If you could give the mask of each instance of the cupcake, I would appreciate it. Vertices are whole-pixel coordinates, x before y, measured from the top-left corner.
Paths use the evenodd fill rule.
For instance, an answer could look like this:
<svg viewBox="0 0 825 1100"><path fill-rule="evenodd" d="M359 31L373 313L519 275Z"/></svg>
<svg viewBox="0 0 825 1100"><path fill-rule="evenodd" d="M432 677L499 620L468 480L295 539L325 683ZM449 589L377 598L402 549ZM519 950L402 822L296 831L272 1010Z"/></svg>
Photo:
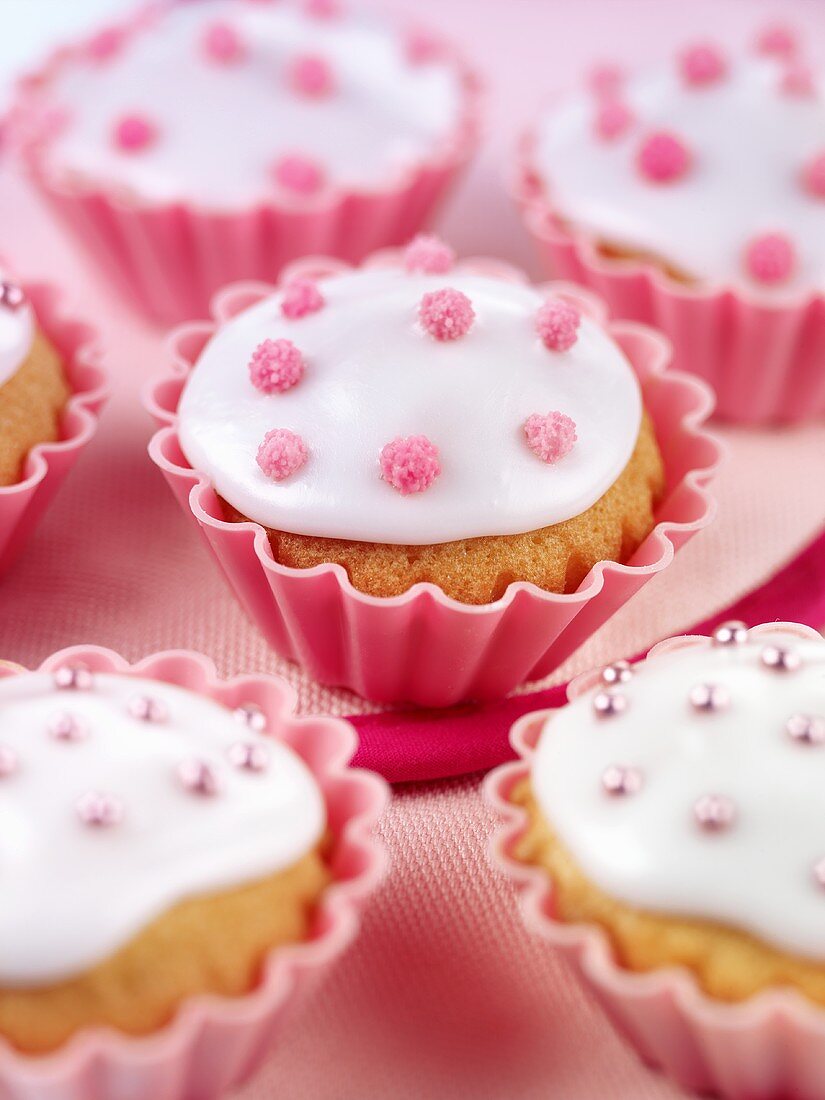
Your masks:
<svg viewBox="0 0 825 1100"><path fill-rule="evenodd" d="M800 626L772 624L748 631L742 623L726 623L710 639L678 638L656 647L640 666L619 662L574 683L568 707L520 721L512 742L527 759L492 776L489 789L510 823L495 846L507 869L528 889L530 922L575 954L585 974L646 1055L670 1068L683 1084L732 1096L825 1096L825 943L821 911L825 901L825 834L819 822L825 746L825 643L819 634ZM739 1063L749 1026L753 1046L767 1020L774 1020L763 1036L775 1068L761 1090L745 1084L755 1067ZM796 1092L806 1034L814 1026L819 1029L819 1090ZM726 1057L719 1059L718 1045L723 1034L737 1035Z"/></svg>
<svg viewBox="0 0 825 1100"><path fill-rule="evenodd" d="M6 568L18 553L61 481L95 431L97 416L106 396L105 379L100 367L101 353L94 329L63 317L59 291L44 285L24 285L0 274L0 571Z"/></svg>
<svg viewBox="0 0 825 1100"><path fill-rule="evenodd" d="M348 595L379 608L399 607L426 593L445 607L479 610L531 593L527 601L577 595L606 563L633 563L652 535L669 487L659 427L638 372L638 359L665 352L654 335L606 331L597 307L562 288L535 288L511 269L489 262L458 264L443 241L418 237L403 254L385 255L355 271L310 261L273 292L238 290L218 302L221 325L196 347L191 326L179 333L192 367L174 408L181 458L209 487L211 507L225 530L254 524L267 567L288 578L337 578Z"/></svg>
<svg viewBox="0 0 825 1100"><path fill-rule="evenodd" d="M123 26L106 28L76 48L64 50L22 86L11 131L38 185L94 251L118 270L131 297L143 308L166 322L204 313L213 292L233 278L275 278L286 262L306 254L328 253L353 261L375 248L404 241L426 220L476 143L477 81L444 43L419 29L407 29L334 0L285 0L276 4L231 0L194 4L181 1L147 9Z"/></svg>
<svg viewBox="0 0 825 1100"><path fill-rule="evenodd" d="M825 80L809 66L800 43L789 33L773 27L748 50L723 48L709 41L690 44L660 66L635 74L610 65L596 69L584 89L549 105L524 143L517 186L528 223L553 271L599 289L617 314L657 325L674 341L674 365L700 374L717 388L719 414L734 420L800 419L825 413L825 186Z"/></svg>
<svg viewBox="0 0 825 1100"><path fill-rule="evenodd" d="M60 653L38 672L0 670L2 860L8 886L0 924L0 1085L14 1081L15 1055L65 1057L67 1063L96 1036L98 1064L129 1060L128 1040L163 1034L182 1046L164 1072L178 1083L167 1095L212 1095L238 1078L232 1042L254 1045L256 1031L269 1030L288 989L283 968L297 973L340 951L353 929L353 899L375 880L382 861L366 835L385 798L381 781L343 768L354 744L350 728L333 720L298 721L288 718L289 695L280 684L260 678L220 684L205 659L186 654L160 655L133 669L105 650ZM226 1069L204 1093L181 1073L183 1050L193 1056L192 1018L200 1004L200 1034L228 1056ZM247 1001L240 1018L231 1008L241 998Z"/></svg>

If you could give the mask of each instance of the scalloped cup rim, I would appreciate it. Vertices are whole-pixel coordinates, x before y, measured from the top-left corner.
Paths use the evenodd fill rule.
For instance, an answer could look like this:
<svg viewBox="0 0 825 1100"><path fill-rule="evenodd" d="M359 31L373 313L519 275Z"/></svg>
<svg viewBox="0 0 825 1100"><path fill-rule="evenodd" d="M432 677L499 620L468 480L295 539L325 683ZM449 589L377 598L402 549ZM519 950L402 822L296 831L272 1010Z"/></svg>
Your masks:
<svg viewBox="0 0 825 1100"><path fill-rule="evenodd" d="M434 582L419 582L397 596L378 597L355 589L343 567L335 563L322 563L304 570L282 565L272 558L265 527L254 521L230 522L216 517L202 504L201 497L212 490L209 480L196 469L181 466L163 453L167 440L177 440L176 413L163 403L158 392L169 383L185 378L193 365L180 346L193 333L207 339L238 310L230 312L231 303L242 301L244 309L274 292L288 280L304 274L319 278L362 267L398 265L402 249L381 249L356 266L330 257L306 257L287 266L276 284L256 280L231 283L212 297L212 320L187 322L172 329L166 342L171 364L142 388L144 406L161 426L150 439L149 454L161 469L191 482L189 505L199 524L226 532L252 530L256 556L265 570L291 577L333 575L348 597L370 607L400 607L426 597L451 610L477 616L505 609L524 593L543 602L573 605L586 603L602 590L605 570L634 575L654 575L670 564L675 552L670 533L684 530L697 531L705 527L715 516L716 503L703 484L714 476L725 454L720 441L701 427L714 406L713 392L706 384L686 373L668 369L670 346L668 339L651 327L634 321L614 321L606 324L611 335L629 334L643 339L651 353L650 375L691 392L693 400L679 422L683 433L700 438L715 455L706 465L688 471L680 481L704 501L704 510L698 518L683 522L660 520L648 536L661 550L656 560L646 565L628 565L613 561L596 562L575 593L552 593L524 580L512 582L498 600L483 604L467 604L450 597ZM539 291L558 294L576 300L584 311L603 324L607 310L599 296L566 280L534 284ZM506 279L530 282L520 268L491 258L477 257L457 262L456 270L494 274Z"/></svg>
<svg viewBox="0 0 825 1100"><path fill-rule="evenodd" d="M32 179L44 190L65 198L81 197L104 202L117 210L135 211L161 217L182 209L199 218L235 218L241 213L257 216L273 211L289 214L321 213L336 209L353 200L398 196L410 189L422 174L451 171L465 164L477 146L480 135L484 84L479 72L468 63L455 45L441 38L437 39L440 55L459 76L461 100L454 127L433 144L429 152L390 175L384 183L367 186L328 184L314 197L273 193L271 197L234 205L216 206L181 196L171 200L155 200L137 193L125 194L94 180L59 179L45 169L38 155L49 136L36 133L36 109L31 102L66 64L73 63L85 50L93 33L54 48L38 67L31 69L16 80L8 125L19 146L25 166ZM104 26L127 35L138 33L163 5L145 0L142 7L120 21L109 21ZM395 19L401 33L408 33L413 29L408 21ZM170 0L171 7L183 4L188 0Z"/></svg>
<svg viewBox="0 0 825 1100"><path fill-rule="evenodd" d="M728 1032L740 1031L764 1024L779 1016L798 1026L825 1039L825 1006L819 1007L794 990L777 988L764 990L741 1002L723 1002L702 991L695 975L687 967L671 966L636 972L619 965L606 932L596 923L569 923L549 916L549 906L553 893L552 877L542 868L522 862L511 854L512 847L524 831L526 812L511 802L508 795L515 783L528 777L537 736L546 719L553 716L553 709L528 713L517 720L511 728L510 741L519 758L492 770L483 782L484 799L499 818L489 842L489 855L494 865L516 884L522 899L525 924L553 946L576 950L581 968L596 987L605 989L618 998L633 1001L661 994L672 998L691 1018ZM820 633L799 623L776 622L750 628L751 635L786 630L801 638L822 639ZM647 657L706 642L707 637L699 635L682 635L664 640L651 648ZM593 686L601 671L597 669L580 674L568 684L568 700L573 700Z"/></svg>
<svg viewBox="0 0 825 1100"><path fill-rule="evenodd" d="M249 992L233 998L207 994L186 998L168 1023L147 1035L132 1036L107 1026L89 1027L78 1032L57 1050L38 1056L17 1051L0 1037L0 1072L4 1066L32 1081L73 1074L112 1052L122 1062L149 1064L160 1057L181 1054L187 1043L195 1039L204 1026L236 1023L250 1017L258 1018L281 1009L290 996L297 971L319 969L343 950L353 938L358 920L354 905L377 887L386 871L387 850L370 833L388 802L388 786L374 773L348 766L357 746L357 733L344 719L326 715L295 716L295 690L279 677L256 672L225 679L219 677L213 661L202 653L185 649L158 651L132 663L110 648L79 644L52 653L36 669L48 671L72 661L90 660L99 671L157 678L211 696L246 683L264 685L278 697L269 713L276 730L298 730L320 722L336 734L336 745L328 748L322 765L304 761L319 784L344 780L360 787L365 801L340 825L339 844L361 852L363 867L351 878L333 882L324 889L319 905L330 924L314 939L274 947L267 955L259 983ZM179 670L182 662L189 670L197 670L203 682L197 689L188 687ZM27 673L28 668L0 662L0 679Z"/></svg>
<svg viewBox="0 0 825 1100"><path fill-rule="evenodd" d="M537 239L555 244L568 244L573 246L584 264L597 275L605 277L614 275L643 276L672 298L688 301L706 302L731 297L754 309L766 311L804 311L819 303L825 304L825 290L816 287L800 288L781 294L776 290L763 292L743 281L715 281L702 279L692 283L681 282L672 277L663 265L642 257L609 257L600 251L597 235L564 219L552 201L546 184L532 158L539 124L534 124L523 131L517 143L514 167L506 172L506 186L511 196L521 209L529 230ZM552 107L559 96L545 97L545 102L537 114L541 115ZM532 180L542 181L538 187L532 184Z"/></svg>

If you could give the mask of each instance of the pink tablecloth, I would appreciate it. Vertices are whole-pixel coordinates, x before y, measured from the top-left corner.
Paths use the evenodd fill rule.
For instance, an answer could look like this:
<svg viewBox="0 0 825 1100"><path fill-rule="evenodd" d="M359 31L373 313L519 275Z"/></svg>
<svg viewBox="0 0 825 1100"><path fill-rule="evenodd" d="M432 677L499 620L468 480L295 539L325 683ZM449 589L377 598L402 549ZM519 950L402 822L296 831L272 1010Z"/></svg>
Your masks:
<svg viewBox="0 0 825 1100"><path fill-rule="evenodd" d="M484 851L491 820L479 802L477 778L400 789L383 827L393 858L392 874L370 910L359 943L293 1021L289 1036L260 1076L239 1093L236 1100L460 1097L651 1100L676 1095L670 1086L638 1065L555 958L523 934L511 891L490 873ZM230 597L144 453L151 425L135 401L138 387L159 362L159 333L140 324L76 256L66 240L6 167L0 171L1 250L27 275L59 279L77 308L100 321L117 387L101 429L20 565L0 586L0 656L32 663L67 643L90 642L110 645L132 658L163 647L187 646L210 653L224 674L256 669L282 672L298 689L301 709L348 712L364 708L356 698L324 689L273 658ZM502 190L502 175L513 132L548 86L564 83L589 56L649 56L652 38L671 44L687 36L747 27L778 10L817 31L825 54L825 6L820 0L673 2L662 0L432 0L433 15L462 37L492 78L491 131L487 149L443 218L443 229L464 252L495 252L530 267L530 249ZM720 518L574 658L559 676L644 646L709 614L751 587L808 541L825 516L825 426L774 433L725 431L733 454L719 481Z"/></svg>

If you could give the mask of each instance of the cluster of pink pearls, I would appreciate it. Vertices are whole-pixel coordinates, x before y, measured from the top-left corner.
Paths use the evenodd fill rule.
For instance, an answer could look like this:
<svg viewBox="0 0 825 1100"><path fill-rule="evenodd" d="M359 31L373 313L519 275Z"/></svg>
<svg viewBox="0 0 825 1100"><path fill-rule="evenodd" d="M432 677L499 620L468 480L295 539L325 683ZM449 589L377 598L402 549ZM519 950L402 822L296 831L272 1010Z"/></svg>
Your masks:
<svg viewBox="0 0 825 1100"><path fill-rule="evenodd" d="M391 439L379 452L379 477L403 495L422 492L431 486L442 470L438 447L424 434ZM264 395L284 394L301 381L308 367L303 355L291 339L264 340L254 349L248 365L251 383ZM454 342L469 335L476 315L469 297L454 287L445 287L423 294L417 311L421 329L438 342ZM577 439L575 422L561 411L531 414L522 425L526 444L540 460L551 465L570 453ZM264 475L277 482L285 481L305 465L311 453L304 439L290 428L280 427L268 431L259 447L255 460ZM559 297L543 303L535 317L535 330L547 350L564 353L576 345L581 319L579 309ZM448 274L455 261L454 250L434 236L419 235L406 248L403 259L405 269L412 274ZM326 303L318 286L309 279L292 279L283 290L280 309L285 319L298 320L322 309Z"/></svg>
<svg viewBox="0 0 825 1100"><path fill-rule="evenodd" d="M636 149L635 160L638 173L650 183L658 185L676 184L690 173L696 157L688 142L677 133L667 130L657 130L644 135ZM594 132L601 141L612 142L625 135L636 122L635 113L623 97L624 73L618 67L602 65L590 76L589 85L595 96ZM742 263L744 270L755 282L766 285L782 284L793 275L797 261L795 242L784 232L768 231L754 236L743 248ZM783 66L778 86L782 94L804 98L815 94L815 83L811 70L798 58L798 42L792 31L781 25L775 25L762 32L756 42L757 52L776 58ZM712 42L700 42L685 49L676 57L679 74L686 87L701 91L723 82L728 75L730 66L726 55ZM825 152L824 148L799 168L800 186L814 199L825 199Z"/></svg>
<svg viewBox="0 0 825 1100"><path fill-rule="evenodd" d="M599 719L611 719L623 714L628 708L628 698L618 689L633 677L633 669L625 660L607 666L601 673L601 686L592 699L593 711ZM692 806L693 820L702 830L713 833L727 830L736 820L736 805L730 797L718 793L708 793L697 799ZM643 788L644 776L639 768L625 764L611 764L602 772L601 783L604 792L612 797L636 795ZM787 720L783 732L794 743L803 746L819 746L825 744L825 717L797 712ZM700 683L692 687L688 694L689 705L695 712L708 715L725 710L731 703L729 692L722 684ZM795 648L773 643L762 646L759 657L762 668L778 674L794 673L802 666L801 656ZM732 621L720 625L714 632L711 641L714 646L726 648L746 644L750 635L743 622ZM825 859L821 865L821 883L825 886Z"/></svg>
<svg viewBox="0 0 825 1100"><path fill-rule="evenodd" d="M105 791L91 790L79 797L75 804L76 815L82 824L91 828L109 828L121 823L125 814L122 800ZM220 772L211 762L193 757L181 761L174 770L174 779L187 793L207 797L218 795L224 787ZM265 745L258 740L238 740L229 745L225 753L229 764L237 770L253 773L263 773L269 767L269 754ZM58 692L88 692L94 689L94 674L86 665L70 663L55 670L52 677L54 686ZM70 744L85 740L90 735L86 723L68 710L55 714L48 724L49 735L57 741ZM137 720L149 723L164 723L169 719L168 708L162 700L148 694L136 694L127 703L128 713ZM262 733L266 727L266 715L256 703L245 703L235 708L233 713L238 722L251 732ZM9 747L0 744L0 780L12 777L19 770L20 762L17 753Z"/></svg>

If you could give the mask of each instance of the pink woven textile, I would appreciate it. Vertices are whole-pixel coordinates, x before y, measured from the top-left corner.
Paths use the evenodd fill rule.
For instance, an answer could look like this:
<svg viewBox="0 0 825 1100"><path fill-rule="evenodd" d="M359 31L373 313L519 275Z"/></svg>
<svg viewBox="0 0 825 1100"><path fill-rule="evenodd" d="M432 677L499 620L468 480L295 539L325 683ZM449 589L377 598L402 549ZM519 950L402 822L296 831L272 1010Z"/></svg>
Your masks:
<svg viewBox="0 0 825 1100"><path fill-rule="evenodd" d="M472 777L401 787L382 828L393 861L390 877L369 909L357 944L288 1026L267 1068L231 1100L352 1100L356 1098L482 1100L670 1100L681 1094L637 1063L558 959L523 931L512 892L488 867L484 849L492 823ZM111 646L132 660L154 650L183 645L213 655L222 674L262 670L282 673L298 688L301 709L349 713L371 710L354 697L320 688L272 658L258 633L244 618L144 452L152 426L137 405L137 389L157 367L159 334L137 322L103 282L77 259L53 222L0 166L0 207L5 213L0 245L25 276L61 280L77 310L96 319L109 342L114 394L97 435L61 492L20 564L0 584L0 656L35 664L60 646L84 642ZM561 85L593 55L612 50L627 58L652 55L643 33L669 44L738 27L746 35L760 16L794 17L817 32L825 55L825 21L821 0L716 0L681 4L673 0L523 0L511 5L480 0L443 0L432 10L447 30L467 36L468 50L492 76L490 143L440 225L461 252L500 253L536 273L530 247L500 183L511 134L549 85ZM810 541L825 516L825 482L820 473L825 455L825 425L772 433L725 430L732 454L716 483L720 520L686 547L666 574L655 580L559 671L558 679L611 657L638 652L726 606L772 573Z"/></svg>

